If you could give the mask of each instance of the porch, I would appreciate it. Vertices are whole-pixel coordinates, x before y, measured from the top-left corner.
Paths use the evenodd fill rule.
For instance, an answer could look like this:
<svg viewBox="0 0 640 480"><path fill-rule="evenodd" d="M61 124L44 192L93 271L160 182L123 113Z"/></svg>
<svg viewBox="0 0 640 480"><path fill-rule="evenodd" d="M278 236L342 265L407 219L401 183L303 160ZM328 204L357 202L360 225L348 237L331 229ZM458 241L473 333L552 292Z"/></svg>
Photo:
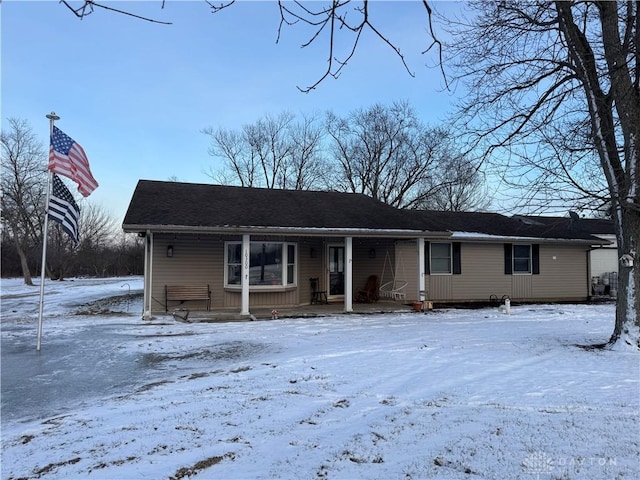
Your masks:
<svg viewBox="0 0 640 480"><path fill-rule="evenodd" d="M327 304L312 304L281 308L277 308L277 315L278 319L293 318L307 318L324 317L340 315L366 315L392 313L406 313L415 311L412 304L408 302L400 302L389 300L380 300L373 303L353 303L353 312L345 312L343 302L331 302ZM178 309L164 315L173 316L177 320L191 323L206 322L221 322L240 321L269 320L274 318L273 308L257 307L251 309L251 315L241 315L236 307L227 309L219 308L209 311ZM183 319L188 312L187 319Z"/></svg>

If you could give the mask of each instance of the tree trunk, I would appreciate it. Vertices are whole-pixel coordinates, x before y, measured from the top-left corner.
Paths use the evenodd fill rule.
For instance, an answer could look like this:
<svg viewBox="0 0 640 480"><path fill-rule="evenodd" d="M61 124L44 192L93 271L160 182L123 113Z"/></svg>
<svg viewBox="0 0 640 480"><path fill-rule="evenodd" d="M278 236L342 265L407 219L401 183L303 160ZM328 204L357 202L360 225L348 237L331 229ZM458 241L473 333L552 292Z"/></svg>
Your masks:
<svg viewBox="0 0 640 480"><path fill-rule="evenodd" d="M15 242L17 252L19 256L24 282L26 285L33 286L33 283L28 263L27 257L22 247L18 241Z"/></svg>
<svg viewBox="0 0 640 480"><path fill-rule="evenodd" d="M625 61L629 46L621 44L617 2L597 2L602 33L602 43L608 71L604 80L597 67L596 56L585 33L574 21L571 2L557 1L556 5L560 31L564 34L574 70L583 87L589 111L594 142L608 185L613 208L619 259L619 286L614 330L609 342L611 346L619 345L640 348L640 302L637 292L640 281L636 255L637 242L640 237L640 204L638 200L640 187L640 159L638 153L638 143L640 139L640 99ZM628 32L638 28L631 19L627 26ZM603 87L608 81L611 87L607 93ZM624 141L621 149L620 138Z"/></svg>
<svg viewBox="0 0 640 480"><path fill-rule="evenodd" d="M640 237L640 214L632 210L628 210L620 215L622 225L616 225L618 244L618 253L620 257L618 281L619 279L615 326L609 344L614 345L620 343L624 346L640 348L640 297L637 290L640 285L640 269L638 263L639 259L636 250L636 243Z"/></svg>

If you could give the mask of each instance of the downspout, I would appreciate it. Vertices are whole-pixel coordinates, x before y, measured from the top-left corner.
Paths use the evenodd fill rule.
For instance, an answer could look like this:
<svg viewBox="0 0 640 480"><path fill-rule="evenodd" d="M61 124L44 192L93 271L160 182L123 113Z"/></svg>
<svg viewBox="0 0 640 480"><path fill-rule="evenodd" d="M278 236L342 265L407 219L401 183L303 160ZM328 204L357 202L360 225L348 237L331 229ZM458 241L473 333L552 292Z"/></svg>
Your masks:
<svg viewBox="0 0 640 480"><path fill-rule="evenodd" d="M353 312L353 246L352 237L345 237L345 284L344 307L344 311L347 313Z"/></svg>
<svg viewBox="0 0 640 480"><path fill-rule="evenodd" d="M586 251L587 259L587 300L590 300L592 295L591 291L592 287L592 277L593 271L592 273L591 253L600 247L591 247Z"/></svg>

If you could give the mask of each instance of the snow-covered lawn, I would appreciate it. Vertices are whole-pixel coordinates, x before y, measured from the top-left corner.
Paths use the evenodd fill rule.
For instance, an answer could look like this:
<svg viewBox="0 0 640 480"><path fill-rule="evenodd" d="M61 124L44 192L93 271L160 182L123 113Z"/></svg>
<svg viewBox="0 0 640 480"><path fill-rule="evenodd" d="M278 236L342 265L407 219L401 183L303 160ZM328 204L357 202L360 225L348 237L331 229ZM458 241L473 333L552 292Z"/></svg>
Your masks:
<svg viewBox="0 0 640 480"><path fill-rule="evenodd" d="M346 315L321 318L188 325L163 316L147 323L140 319L141 303L106 302L114 314L85 303L141 289L141 280L137 279L79 280L49 285L42 352L36 355L37 289L27 289L14 280L2 280L2 479L177 479L182 478L225 479L640 479L640 355L631 351L586 350L576 345L606 342L612 330L614 305L533 305L512 307L510 316L493 309L436 311L428 314ZM44 417L23 406L33 394L32 384L53 401ZM56 379L73 383L78 395L66 393L55 401Z"/></svg>

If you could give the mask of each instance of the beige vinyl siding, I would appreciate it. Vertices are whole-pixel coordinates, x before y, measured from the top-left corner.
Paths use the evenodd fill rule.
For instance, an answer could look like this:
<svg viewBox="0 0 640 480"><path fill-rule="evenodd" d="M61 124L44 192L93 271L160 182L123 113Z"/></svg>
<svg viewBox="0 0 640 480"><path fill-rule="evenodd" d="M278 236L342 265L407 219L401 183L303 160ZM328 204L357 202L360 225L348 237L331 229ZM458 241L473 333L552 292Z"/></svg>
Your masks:
<svg viewBox="0 0 640 480"><path fill-rule="evenodd" d="M165 285L209 284L211 292L211 308L241 308L241 291L224 287L224 250L226 241L241 241L241 236L215 236L182 234L176 235L154 234L152 308L153 312L165 312ZM251 236L251 241L285 241L297 244L297 286L292 286L276 291L267 291L251 290L249 299L251 307L263 306L277 308L308 302L310 298L310 288L309 277L319 276L323 282L324 258L321 240L307 239L301 241L297 238ZM206 306L204 301L191 301L181 304L177 302L170 302L169 311L176 308L189 308L195 310L204 310ZM169 258L166 255L168 245L173 246L173 257ZM310 259L310 249L313 245L317 257Z"/></svg>
<svg viewBox="0 0 640 480"><path fill-rule="evenodd" d="M298 304L309 304L311 299L311 293L310 278L319 278L320 284L318 290L323 291L329 290L326 284L325 266L326 262L325 254L326 255L324 242L318 238L303 238L298 243L298 285L299 291Z"/></svg>
<svg viewBox="0 0 640 480"><path fill-rule="evenodd" d="M512 290L510 295L509 295L512 300L525 300L534 298L533 291L533 284L534 276L531 274L511 274L512 284Z"/></svg>
<svg viewBox="0 0 640 480"><path fill-rule="evenodd" d="M461 243L461 275L448 275L453 285L453 293L450 299L457 301L488 301L493 294L499 298L505 295L512 295L511 277L504 274L504 249L503 244L471 243Z"/></svg>
<svg viewBox="0 0 640 480"><path fill-rule="evenodd" d="M433 274L428 276L429 280L428 296L431 301L488 301L492 295L501 298L505 295L512 295L512 280L510 276L504 275L504 249L503 244L461 243L461 274L445 274L441 275Z"/></svg>
<svg viewBox="0 0 640 480"><path fill-rule="evenodd" d="M453 288L451 275L429 275L429 288L427 294L428 299L431 300L444 301L453 300Z"/></svg>
<svg viewBox="0 0 640 480"><path fill-rule="evenodd" d="M191 235L168 235L154 234L153 262L152 311L165 311L165 285L208 284L212 293L211 298L211 307L223 305L220 292L223 281L224 261L222 243L217 238L206 236L199 237ZM206 306L204 301L190 301L183 304L176 302L170 302L169 310L182 307L205 310ZM169 258L165 255L170 244L173 248L173 257Z"/></svg>
<svg viewBox="0 0 640 480"><path fill-rule="evenodd" d="M417 262L418 256L417 241L398 241L395 246L395 250L397 258L395 263L396 267L396 278L399 280L406 280L407 282L405 302L408 303L418 300L419 289L418 280L419 266ZM428 281L425 289L429 290Z"/></svg>
<svg viewBox="0 0 640 480"><path fill-rule="evenodd" d="M568 246L546 245L542 244L540 248L540 274L531 276L532 287L531 299L559 300L585 300L588 296L588 281L587 262L588 248L583 246Z"/></svg>
<svg viewBox="0 0 640 480"><path fill-rule="evenodd" d="M492 295L500 299L507 294L512 300L528 301L577 301L586 299L588 290L587 279L587 248L583 246L568 246L545 244L540 244L540 274L504 275L504 245L500 243L462 242L461 247L461 275L428 275L426 283L429 301L453 301L467 302L476 301L488 301Z"/></svg>
<svg viewBox="0 0 640 480"><path fill-rule="evenodd" d="M439 302L488 301L492 295L500 299L506 294L516 301L540 301L583 300L588 297L589 279L587 269L588 246L540 244L540 275L504 275L504 247L502 243L461 242L461 275L426 275L425 282L428 300ZM214 236L183 234L155 234L153 253L152 312L163 312L165 304L165 285L209 284L211 291L211 308L240 308L241 290L224 287L224 255L225 241L241 241L241 236ZM418 299L418 255L416 241L397 241L378 239L356 239L353 243L353 287L355 300L358 290L362 289L369 275L377 275L381 283L392 280L392 268L385 258L388 251L396 278L407 282L405 303ZM281 307L308 304L311 296L309 278L320 277L320 290L327 290L327 244L342 243L344 239L252 236L250 241L285 241L297 244L297 285L270 291L251 290L249 299L251 307ZM196 310L206 308L203 301L191 301L181 305L177 301L170 304L168 309L183 307ZM166 257L168 245L173 246L173 258ZM370 257L371 249L375 249L375 258Z"/></svg>
<svg viewBox="0 0 640 480"><path fill-rule="evenodd" d="M249 303L250 307L265 307L280 308L290 306L298 305L298 290L294 287L290 287L283 291L251 291L249 297ZM241 291L225 289L223 293L224 301L224 307L235 307L240 308L241 302Z"/></svg>
<svg viewBox="0 0 640 480"><path fill-rule="evenodd" d="M353 246L353 280L354 302L356 298L358 291L365 287L367 280L370 275L377 275L379 283L383 281L382 274L384 274L386 281L392 280L392 267L387 263L385 268L385 262L387 251L390 256L392 266L395 261L394 241L381 239L379 240L354 239ZM373 249L375 253L374 259L370 257L370 252Z"/></svg>

